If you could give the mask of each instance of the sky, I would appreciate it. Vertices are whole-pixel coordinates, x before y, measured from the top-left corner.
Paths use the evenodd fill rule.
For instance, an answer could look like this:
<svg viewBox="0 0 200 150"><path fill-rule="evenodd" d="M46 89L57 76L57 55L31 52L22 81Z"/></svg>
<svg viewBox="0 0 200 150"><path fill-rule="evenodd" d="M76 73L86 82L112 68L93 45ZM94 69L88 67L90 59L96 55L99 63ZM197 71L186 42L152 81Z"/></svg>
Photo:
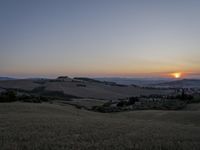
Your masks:
<svg viewBox="0 0 200 150"><path fill-rule="evenodd" d="M102 77L169 77L170 73L180 72L186 77L195 78L200 76L200 0L0 0L0 76L25 77L55 77L60 75L77 76Z"/></svg>

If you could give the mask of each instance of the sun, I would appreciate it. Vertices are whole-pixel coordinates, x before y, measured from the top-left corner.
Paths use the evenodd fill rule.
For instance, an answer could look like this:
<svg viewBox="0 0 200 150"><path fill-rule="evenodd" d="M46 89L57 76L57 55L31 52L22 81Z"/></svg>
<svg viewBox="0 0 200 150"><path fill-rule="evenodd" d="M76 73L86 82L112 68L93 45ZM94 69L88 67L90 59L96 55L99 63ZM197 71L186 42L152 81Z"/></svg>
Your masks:
<svg viewBox="0 0 200 150"><path fill-rule="evenodd" d="M177 79L181 78L182 77L182 73L180 72L174 72L176 73L172 73L172 76Z"/></svg>

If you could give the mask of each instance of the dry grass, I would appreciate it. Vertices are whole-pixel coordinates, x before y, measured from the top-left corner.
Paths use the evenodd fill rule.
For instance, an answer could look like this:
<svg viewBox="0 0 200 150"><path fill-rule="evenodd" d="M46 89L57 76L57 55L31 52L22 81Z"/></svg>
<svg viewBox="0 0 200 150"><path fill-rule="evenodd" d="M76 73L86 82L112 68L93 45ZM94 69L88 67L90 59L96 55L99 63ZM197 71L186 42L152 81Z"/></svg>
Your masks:
<svg viewBox="0 0 200 150"><path fill-rule="evenodd" d="M77 109L72 106L64 105L66 106L61 106L53 104L39 104L17 103L0 104L0 150L60 150L69 149L76 150L83 149L95 150L93 149L106 150L120 150L124 149L151 150L200 150L200 110L192 111L187 110L185 111L137 111L118 113L103 114Z"/></svg>

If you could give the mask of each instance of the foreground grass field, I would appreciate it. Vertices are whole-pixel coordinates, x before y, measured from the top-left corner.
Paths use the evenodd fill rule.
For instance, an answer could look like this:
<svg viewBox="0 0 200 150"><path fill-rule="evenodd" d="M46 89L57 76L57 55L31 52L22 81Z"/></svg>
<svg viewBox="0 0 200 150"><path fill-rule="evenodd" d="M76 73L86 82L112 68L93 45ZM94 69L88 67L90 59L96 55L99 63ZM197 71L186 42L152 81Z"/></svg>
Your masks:
<svg viewBox="0 0 200 150"><path fill-rule="evenodd" d="M86 149L93 150L97 149L102 150L121 150L125 149L148 150L200 150L200 104L194 104L182 111L135 111L116 113L103 114L74 108L73 106L65 105L61 106L56 104L13 103L0 103L0 150L61 150L68 149L73 150Z"/></svg>

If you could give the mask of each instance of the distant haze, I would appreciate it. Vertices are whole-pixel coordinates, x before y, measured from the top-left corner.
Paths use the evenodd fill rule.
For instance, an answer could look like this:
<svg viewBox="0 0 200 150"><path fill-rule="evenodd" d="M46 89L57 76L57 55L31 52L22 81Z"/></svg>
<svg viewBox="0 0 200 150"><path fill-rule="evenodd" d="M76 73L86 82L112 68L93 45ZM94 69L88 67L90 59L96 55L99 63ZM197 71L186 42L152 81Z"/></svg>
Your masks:
<svg viewBox="0 0 200 150"><path fill-rule="evenodd" d="M0 0L0 76L21 77L55 77L61 75L78 76L101 77L170 77L169 74L175 72L183 72L184 77L191 78L200 78L200 72L200 4L200 0L47 0Z"/></svg>

